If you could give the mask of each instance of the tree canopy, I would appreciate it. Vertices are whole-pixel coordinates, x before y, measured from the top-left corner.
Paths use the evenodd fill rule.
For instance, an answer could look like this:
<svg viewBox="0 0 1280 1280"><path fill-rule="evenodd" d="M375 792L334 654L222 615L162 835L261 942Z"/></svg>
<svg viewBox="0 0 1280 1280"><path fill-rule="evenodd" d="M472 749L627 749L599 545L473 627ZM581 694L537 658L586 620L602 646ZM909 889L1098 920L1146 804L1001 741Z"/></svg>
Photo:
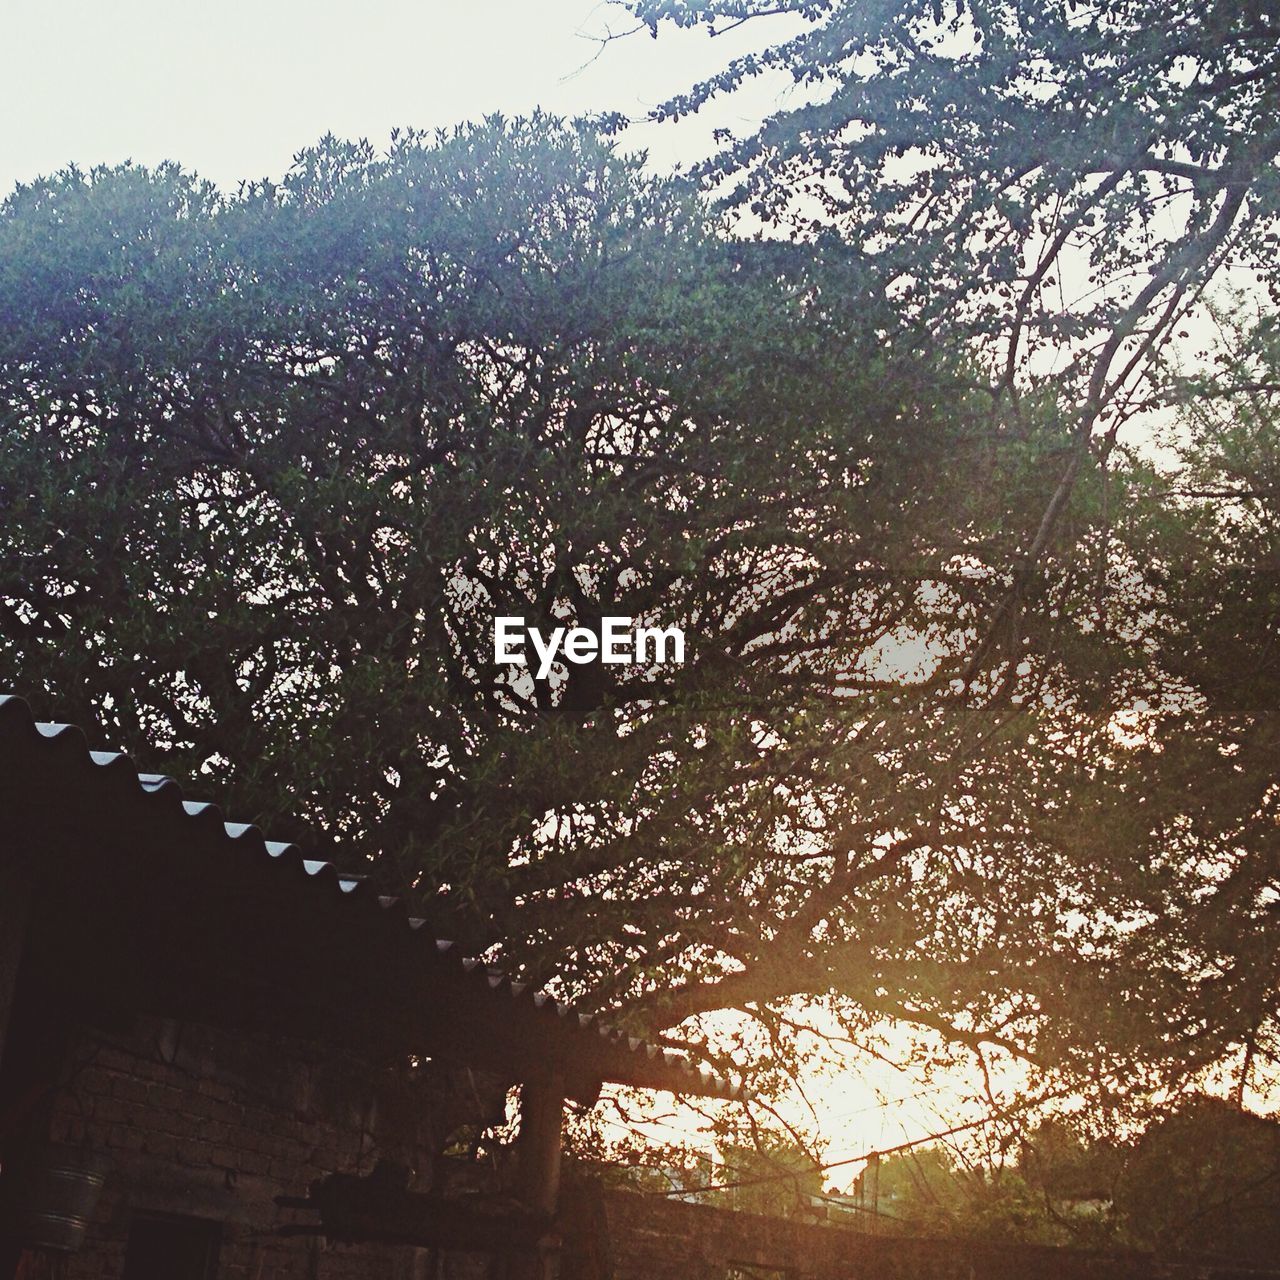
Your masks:
<svg viewBox="0 0 1280 1280"><path fill-rule="evenodd" d="M1280 9L1268 2L1024 0L628 0L627 6L656 37L664 25L702 26L715 33L763 18L790 20L790 35L744 56L653 112L656 119L680 118L768 73L791 80L798 99L740 137L721 130L722 148L697 171L700 182L721 186L726 201L796 239L838 233L859 257L868 292L885 299L895 329L927 347L967 353L994 415L1017 422L1047 389L1073 426L1049 500L1023 533L1024 574L1052 540L1089 454L1105 465L1130 417L1177 394L1167 357L1214 281L1256 279L1280 298L1275 262L1280 208L1280 68L1275 55Z"/></svg>
<svg viewBox="0 0 1280 1280"><path fill-rule="evenodd" d="M1205 593L1227 572L1214 515L1169 503L1166 481L1148 465L1080 451L1081 417L1043 387L1023 391L1016 412L993 412L979 352L922 344L864 254L831 237L796 243L743 240L685 182L654 178L587 128L541 118L398 138L387 154L330 139L301 154L287 178L223 196L175 166L66 172L15 191L0 214L0 670L47 715L97 724L151 767L200 780L235 814L310 840L417 899L437 930L559 989L581 1006L664 1029L724 1008L752 1012L772 1039L765 1069L784 1070L800 1034L794 999L825 1000L853 1039L890 1018L972 1049L995 1045L1110 1088L1144 1082L1131 1057L1186 1072L1241 1044L1241 1020L1217 1021L1190 1050L1177 1021L1155 1027L1129 998L1136 982L1178 981L1180 960L1169 948L1132 963L1166 894L1186 903L1186 859L1153 876L1146 856L1161 827L1133 821L1136 771L1155 747L1125 729L1136 705L1181 713L1151 646L1185 641L1189 674L1218 652L1157 571L1175 554L1201 567ZM520 615L543 630L618 615L686 629L683 665L559 666L547 680L492 662L495 616ZM1221 757L1222 739L1207 734L1192 768ZM1247 644L1264 643L1273 622L1262 612ZM1249 888L1257 910L1270 873L1260 868ZM1171 784L1162 818L1185 821ZM1027 550L1051 509L1054 536ZM1259 554L1242 525L1239 556Z"/></svg>
<svg viewBox="0 0 1280 1280"><path fill-rule="evenodd" d="M1161 1255L1193 1254L1204 1260L1268 1263L1275 1255L1280 1132L1276 1123L1219 1097L1192 1093L1124 1142L1084 1141L1068 1126L1052 1120L1032 1128L1015 1147L978 1157L941 1146L924 1146L869 1166L861 1181L872 1185L879 1212L897 1219L906 1229L938 1235L1018 1239L1050 1244L1149 1250Z"/></svg>
<svg viewBox="0 0 1280 1280"><path fill-rule="evenodd" d="M656 38L670 25L719 32L757 22L758 47L652 113L673 120L771 75L794 86L784 105L757 128L719 134L721 148L695 172L749 228L818 247L841 240L900 347L944 352L974 374L971 407L984 403L993 435L1018 434L1048 414L1063 424L1040 461L1057 474L1007 544L1006 594L971 635L976 656L1073 653L1085 628L1096 660L1092 709L1069 680L1051 695L1080 734L1063 755L1077 762L1064 805L1045 804L1031 838L1066 852L1062 901L1080 912L1072 938L1058 941L1080 961L1071 980L1038 1005L1078 1024L1129 1087L1191 1075L1207 1063L1235 1054L1241 1088L1261 1062L1275 1063L1274 754L1269 742L1276 625L1274 394L1280 67L1276 57L1280 12L1272 3L887 0L629 0L626 6ZM1046 648L1042 615L1024 616L1028 600L1060 578L1066 563L1093 580L1083 617L1060 629ZM1217 327L1211 308L1227 283L1250 291L1253 319ZM1024 658L1019 680L1040 680L1042 662ZM1218 342L1222 360L1208 365L1204 350Z"/></svg>
<svg viewBox="0 0 1280 1280"><path fill-rule="evenodd" d="M723 147L697 171L700 180L720 185L725 200L802 238L835 228L857 251L876 287L892 298L895 318L935 342L964 341L982 348L989 391L1014 405L1028 387L1046 381L1073 392L1081 427L1110 429L1142 391L1149 365L1209 280L1225 266L1253 267L1274 283L1280 135L1275 110L1280 74L1274 55L1280 12L1272 3L1113 2L998 0L628 0L627 7L657 36L664 24L724 30L766 17L790 19L788 38L758 48L654 111L655 119L678 119L770 72L795 83L787 105L742 137L720 130Z"/></svg>
<svg viewBox="0 0 1280 1280"><path fill-rule="evenodd" d="M554 967L576 997L602 1007L625 999L670 1024L702 1011L843 984L874 1007L941 1016L943 960L971 960L993 944L973 922L995 905L975 867L916 856L949 847L973 822L994 823L971 799L989 783L1011 804L1007 716L975 717L960 632L1001 587L982 566L1043 495L1038 452L1055 446L1053 424L1005 445L967 415L962 384L885 344L848 263L732 240L701 203L575 128L537 121L469 128L448 139L402 138L387 157L331 141L303 155L287 181L224 198L177 169L68 172L14 193L0 218L4 467L3 648L7 677L63 716L104 723L128 749L182 776L203 776L231 807L286 831L292 814L438 909L442 925L527 967ZM592 623L610 612L686 627L690 653L682 667L568 667L539 682L491 662L494 614Z"/></svg>

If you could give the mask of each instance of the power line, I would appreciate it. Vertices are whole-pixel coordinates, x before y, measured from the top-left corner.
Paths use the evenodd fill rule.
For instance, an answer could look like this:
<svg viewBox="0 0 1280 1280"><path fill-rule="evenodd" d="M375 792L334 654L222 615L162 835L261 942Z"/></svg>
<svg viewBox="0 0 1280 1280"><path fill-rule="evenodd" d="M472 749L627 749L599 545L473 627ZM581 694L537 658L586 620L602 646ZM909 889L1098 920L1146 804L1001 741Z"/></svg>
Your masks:
<svg viewBox="0 0 1280 1280"><path fill-rule="evenodd" d="M830 1125L846 1123L859 1116L901 1105L946 1092L955 1092L950 1085L940 1084L923 1088L911 1094L891 1099L882 1098L875 1102L848 1112L842 1112L824 1116L823 1123Z"/></svg>
<svg viewBox="0 0 1280 1280"><path fill-rule="evenodd" d="M815 1165L812 1170L794 1171L689 1189L675 1189L664 1191L648 1191L641 1194L666 1198L676 1195L700 1194L705 1192L729 1190L794 1180L808 1172L821 1172L899 1153L930 1142L995 1123L1031 1106L1036 1105L1036 1101L1046 1101L1067 1091L1063 1090L1042 1099L1027 1102L995 1114L964 1123L886 1148L868 1151L860 1155Z"/></svg>

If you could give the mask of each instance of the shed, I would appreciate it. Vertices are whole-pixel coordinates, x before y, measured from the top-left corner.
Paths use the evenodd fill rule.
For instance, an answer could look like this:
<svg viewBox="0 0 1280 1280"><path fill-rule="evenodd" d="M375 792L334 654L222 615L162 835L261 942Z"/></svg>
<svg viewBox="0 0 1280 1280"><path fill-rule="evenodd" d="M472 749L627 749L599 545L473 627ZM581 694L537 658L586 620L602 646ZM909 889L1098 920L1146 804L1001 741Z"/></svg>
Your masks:
<svg viewBox="0 0 1280 1280"><path fill-rule="evenodd" d="M0 697L0 1156L30 1140L40 1085L57 1075L76 1026L126 1026L138 1018L164 1019L313 1044L376 1062L410 1055L488 1072L523 1089L518 1200L546 1226L555 1218L562 1105L566 1097L592 1102L605 1082L716 1097L736 1097L736 1087L675 1053L632 1038L500 973L434 933L399 900L379 895L370 883L227 818L214 804L189 798L174 780L142 771L124 754L92 749L83 731L69 725L37 722L22 698ZM339 1206L343 1189L368 1199L370 1182L349 1176L320 1190ZM19 1194L12 1157L0 1177L0 1200ZM524 1264L541 1276L549 1227ZM406 1190L400 1187L387 1194L404 1221Z"/></svg>

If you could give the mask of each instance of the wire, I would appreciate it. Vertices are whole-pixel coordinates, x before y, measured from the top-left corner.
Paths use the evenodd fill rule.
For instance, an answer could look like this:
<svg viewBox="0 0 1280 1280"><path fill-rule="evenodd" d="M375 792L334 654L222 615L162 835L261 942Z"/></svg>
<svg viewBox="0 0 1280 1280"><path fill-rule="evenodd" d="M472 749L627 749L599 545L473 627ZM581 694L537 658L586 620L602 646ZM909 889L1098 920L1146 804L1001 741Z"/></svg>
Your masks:
<svg viewBox="0 0 1280 1280"><path fill-rule="evenodd" d="M886 1148L871 1150L860 1155L815 1165L812 1172L821 1172L899 1153L930 1142L991 1124L1036 1104L1030 1100L1025 1103L996 1114L961 1124ZM802 1174L790 1171L780 1175L770 1175L679 1191L648 1191L640 1194L663 1197L727 1190L793 1180ZM1052 1094L1040 1101L1047 1101L1056 1095Z"/></svg>
<svg viewBox="0 0 1280 1280"><path fill-rule="evenodd" d="M914 1093L893 1099L882 1098L876 1102L853 1110L824 1116L822 1121L828 1126L846 1123L856 1117L912 1102L930 1096L952 1091L951 1085L940 1084L923 1088Z"/></svg>

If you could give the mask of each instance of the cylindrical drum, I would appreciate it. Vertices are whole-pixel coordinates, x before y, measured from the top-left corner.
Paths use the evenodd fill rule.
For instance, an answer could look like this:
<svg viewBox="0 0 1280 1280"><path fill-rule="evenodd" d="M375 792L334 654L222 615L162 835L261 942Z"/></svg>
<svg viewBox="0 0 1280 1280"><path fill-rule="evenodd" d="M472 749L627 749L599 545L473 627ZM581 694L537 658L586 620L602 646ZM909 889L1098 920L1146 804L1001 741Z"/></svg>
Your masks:
<svg viewBox="0 0 1280 1280"><path fill-rule="evenodd" d="M108 1162L104 1155L79 1148L45 1145L26 1154L0 1175L0 1232L28 1247L73 1251L80 1249L107 1176Z"/></svg>

